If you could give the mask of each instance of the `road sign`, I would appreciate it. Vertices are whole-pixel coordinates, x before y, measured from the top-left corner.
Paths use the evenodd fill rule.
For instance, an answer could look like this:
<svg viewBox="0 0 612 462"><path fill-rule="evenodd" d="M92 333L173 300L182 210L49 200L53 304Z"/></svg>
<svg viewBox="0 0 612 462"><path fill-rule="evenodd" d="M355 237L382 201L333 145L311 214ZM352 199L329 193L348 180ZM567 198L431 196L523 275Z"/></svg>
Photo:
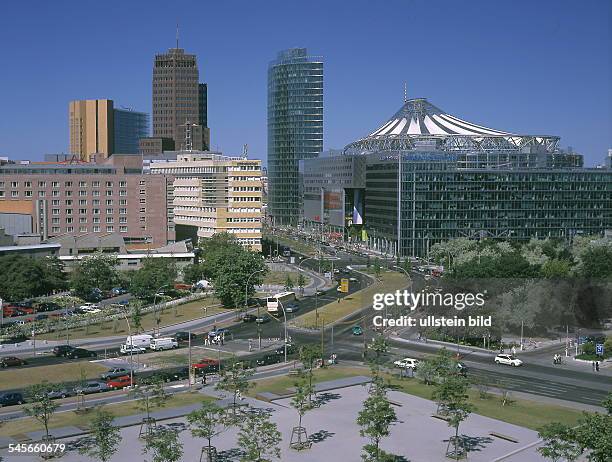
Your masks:
<svg viewBox="0 0 612 462"><path fill-rule="evenodd" d="M345 278L342 278L340 284L340 292L347 293L348 293L349 289L349 279Z"/></svg>
<svg viewBox="0 0 612 462"><path fill-rule="evenodd" d="M602 344L596 344L596 354L602 356L603 356L604 352L604 345Z"/></svg>

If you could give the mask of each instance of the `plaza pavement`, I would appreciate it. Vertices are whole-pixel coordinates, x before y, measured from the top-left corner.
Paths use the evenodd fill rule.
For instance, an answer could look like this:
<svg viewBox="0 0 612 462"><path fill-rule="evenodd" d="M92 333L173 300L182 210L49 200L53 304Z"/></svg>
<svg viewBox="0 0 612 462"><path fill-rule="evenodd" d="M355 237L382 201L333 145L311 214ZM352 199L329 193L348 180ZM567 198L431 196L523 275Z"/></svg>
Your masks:
<svg viewBox="0 0 612 462"><path fill-rule="evenodd" d="M268 402L247 398L241 403L272 410L272 418L282 433L281 458L274 461L289 462L360 462L361 447L366 443L366 439L359 436L359 428L356 423L357 415L367 394L367 385L355 385L337 389L331 381L319 395L324 404L306 414L303 423L313 444L310 449L298 452L289 448L292 427L297 424L297 412L289 406L291 398L283 398ZM448 438L453 432L446 422L434 417L436 406L433 402L400 392L390 391L389 396L393 403L399 421L391 430L391 435L383 441L382 446L386 451L403 456L405 461L416 462L446 462L445 454ZM460 426L460 433L466 437L472 449L467 460L473 462L544 462L535 449L539 443L537 432L482 416L473 414ZM138 439L139 425L122 428L123 440L119 450L113 458L112 462L151 460L142 451L142 443ZM200 449L204 442L193 438L186 426L185 419L181 417L159 422L180 430L180 437L184 445L184 461L199 461ZM239 462L240 454L236 447L237 429L229 429L213 441L221 456L218 462ZM59 460L66 462L87 462L94 461L72 449ZM33 462L41 459L30 456L7 456L5 449L2 454L7 462ZM74 449L82 437L73 437L62 440ZM507 441L490 433L496 433L510 437L518 442ZM206 387L202 392L219 396L218 392ZM228 405L229 399L221 399L220 404ZM338 386L349 384L337 382Z"/></svg>

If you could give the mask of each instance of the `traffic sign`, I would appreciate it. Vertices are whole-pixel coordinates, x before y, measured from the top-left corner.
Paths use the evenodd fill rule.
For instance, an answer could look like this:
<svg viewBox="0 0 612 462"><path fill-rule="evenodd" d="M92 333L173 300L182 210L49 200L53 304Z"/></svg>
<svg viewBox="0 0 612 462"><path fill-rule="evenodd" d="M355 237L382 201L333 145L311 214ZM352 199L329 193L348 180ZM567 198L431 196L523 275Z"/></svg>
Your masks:
<svg viewBox="0 0 612 462"><path fill-rule="evenodd" d="M603 356L604 352L604 345L602 344L596 344L596 354L602 356Z"/></svg>
<svg viewBox="0 0 612 462"><path fill-rule="evenodd" d="M348 293L349 289L349 279L345 278L342 278L340 284L340 292L347 293Z"/></svg>

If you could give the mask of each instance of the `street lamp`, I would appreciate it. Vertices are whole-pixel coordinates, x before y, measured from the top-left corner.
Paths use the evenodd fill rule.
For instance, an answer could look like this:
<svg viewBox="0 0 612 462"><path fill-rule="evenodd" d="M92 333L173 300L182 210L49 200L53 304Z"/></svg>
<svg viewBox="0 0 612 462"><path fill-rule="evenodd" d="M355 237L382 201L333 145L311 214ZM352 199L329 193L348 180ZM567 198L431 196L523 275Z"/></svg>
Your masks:
<svg viewBox="0 0 612 462"><path fill-rule="evenodd" d="M255 271L248 276L245 286L245 294L244 311L245 315L248 310L248 286L250 278L254 275L265 271L265 269L261 269L256 271Z"/></svg>
<svg viewBox="0 0 612 462"><path fill-rule="evenodd" d="M157 332L156 336L160 337L159 336L159 333L160 329L159 325L161 321L161 320L157 313L157 307L156 300L162 288L169 286L171 284L165 284L161 286L155 291L154 300L154 311L156 319L157 328Z"/></svg>
<svg viewBox="0 0 612 462"><path fill-rule="evenodd" d="M127 315L127 309L122 312L126 321L128 329L128 333L130 340L130 346L129 344L130 350L130 386L133 386L133 345L134 347L133 341L130 324Z"/></svg>
<svg viewBox="0 0 612 462"><path fill-rule="evenodd" d="M286 313L281 301L277 300L283 312L284 320L284 338L285 336L284 343L284 362L287 363L287 322Z"/></svg>

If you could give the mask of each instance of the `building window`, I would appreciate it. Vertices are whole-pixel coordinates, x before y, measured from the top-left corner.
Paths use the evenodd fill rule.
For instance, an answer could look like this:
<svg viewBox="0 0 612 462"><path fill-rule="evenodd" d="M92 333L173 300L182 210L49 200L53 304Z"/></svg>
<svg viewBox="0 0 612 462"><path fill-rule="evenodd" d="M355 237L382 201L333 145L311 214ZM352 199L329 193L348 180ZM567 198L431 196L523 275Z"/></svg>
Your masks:
<svg viewBox="0 0 612 462"><path fill-rule="evenodd" d="M68 206L72 206L73 202L71 199L69 200L65 200L65 205Z"/></svg>
<svg viewBox="0 0 612 462"><path fill-rule="evenodd" d="M60 200L54 199L56 200L52 200L52 206L59 206L60 204Z"/></svg>
<svg viewBox="0 0 612 462"><path fill-rule="evenodd" d="M87 191L85 190L80 190L79 192L79 196L81 196L82 197L87 196Z"/></svg>
<svg viewBox="0 0 612 462"><path fill-rule="evenodd" d="M82 233L87 233L87 227L85 226L80 226L79 228L79 232Z"/></svg>
<svg viewBox="0 0 612 462"><path fill-rule="evenodd" d="M31 190L27 190L24 192L25 196L26 197L32 197L33 194Z"/></svg>
<svg viewBox="0 0 612 462"><path fill-rule="evenodd" d="M112 214L114 213L114 209L110 208L107 208L106 210L106 214Z"/></svg>
<svg viewBox="0 0 612 462"><path fill-rule="evenodd" d="M146 190L144 189L140 189L139 193L140 195L144 195L146 194Z"/></svg>
<svg viewBox="0 0 612 462"><path fill-rule="evenodd" d="M146 198L140 198L139 202L141 203L139 204L145 204L146 202Z"/></svg>
<svg viewBox="0 0 612 462"><path fill-rule="evenodd" d="M100 181L93 181L92 183L92 187L96 188L100 187Z"/></svg>
<svg viewBox="0 0 612 462"><path fill-rule="evenodd" d="M31 181L28 181L24 182L24 187L29 188L33 187L32 186L32 185Z"/></svg>
<svg viewBox="0 0 612 462"><path fill-rule="evenodd" d="M87 209L82 208L80 209L79 210L79 214L84 215L88 214L87 213Z"/></svg>
<svg viewBox="0 0 612 462"><path fill-rule="evenodd" d="M96 208L95 207L92 211L93 214L95 215L99 215L100 213L100 209Z"/></svg>
<svg viewBox="0 0 612 462"><path fill-rule="evenodd" d="M100 191L99 190L96 190L92 191L92 196L97 197L101 196L100 195Z"/></svg>
<svg viewBox="0 0 612 462"><path fill-rule="evenodd" d="M64 185L67 188L72 187L72 182L70 181L66 181Z"/></svg>
<svg viewBox="0 0 612 462"><path fill-rule="evenodd" d="M58 188L59 186L59 182L55 181L52 182L52 187L54 188Z"/></svg>
<svg viewBox="0 0 612 462"><path fill-rule="evenodd" d="M19 182L14 181L12 182L11 183L11 187L13 188L17 188L19 186Z"/></svg>
<svg viewBox="0 0 612 462"><path fill-rule="evenodd" d="M120 181L119 183L119 187L123 188L127 187L127 182L125 181Z"/></svg>
<svg viewBox="0 0 612 462"><path fill-rule="evenodd" d="M100 223L100 218L98 217L93 217L93 223L97 224Z"/></svg>
<svg viewBox="0 0 612 462"><path fill-rule="evenodd" d="M106 205L108 206L112 206L113 204L113 200L111 199L107 199L106 201Z"/></svg>
<svg viewBox="0 0 612 462"><path fill-rule="evenodd" d="M55 197L59 197L60 195L60 191L56 190L53 190L52 192L52 196Z"/></svg>
<svg viewBox="0 0 612 462"><path fill-rule="evenodd" d="M58 227L52 227L52 233L56 234L60 232L60 228Z"/></svg>
<svg viewBox="0 0 612 462"><path fill-rule="evenodd" d="M60 221L59 217L53 217L52 220L52 224L59 224L60 222Z"/></svg>
<svg viewBox="0 0 612 462"><path fill-rule="evenodd" d="M45 197L46 193L45 191L38 191L38 196L41 197Z"/></svg>
<svg viewBox="0 0 612 462"><path fill-rule="evenodd" d="M140 180L139 184L140 186L144 186L146 183L146 181L144 180Z"/></svg>
<svg viewBox="0 0 612 462"><path fill-rule="evenodd" d="M38 183L38 187L41 188L45 188L46 186L46 181L39 181Z"/></svg>
<svg viewBox="0 0 612 462"><path fill-rule="evenodd" d="M11 197L18 197L19 194L18 191L11 191Z"/></svg>
<svg viewBox="0 0 612 462"><path fill-rule="evenodd" d="M65 213L68 215L72 215L73 209L67 209L66 208Z"/></svg>
<svg viewBox="0 0 612 462"><path fill-rule="evenodd" d="M126 199L122 199L119 201L119 205L123 205L121 206L127 205L127 201Z"/></svg>
<svg viewBox="0 0 612 462"><path fill-rule="evenodd" d="M113 187L113 182L109 181L106 182L106 187Z"/></svg>
<svg viewBox="0 0 612 462"><path fill-rule="evenodd" d="M60 210L58 209L52 209L52 215L58 215L60 214Z"/></svg>
<svg viewBox="0 0 612 462"><path fill-rule="evenodd" d="M139 213L146 213L146 208L140 208L139 211Z"/></svg>
<svg viewBox="0 0 612 462"><path fill-rule="evenodd" d="M113 195L113 191L111 190L106 190L106 196L111 196Z"/></svg>
<svg viewBox="0 0 612 462"><path fill-rule="evenodd" d="M79 200L79 205L81 206L85 206L87 205L87 201L86 199L83 199Z"/></svg>
<svg viewBox="0 0 612 462"><path fill-rule="evenodd" d="M101 204L99 199L95 199L93 200L92 201L92 205L97 206L99 206Z"/></svg>
<svg viewBox="0 0 612 462"><path fill-rule="evenodd" d="M79 187L87 187L87 182L85 181L79 181Z"/></svg>
<svg viewBox="0 0 612 462"><path fill-rule="evenodd" d="M128 231L128 227L126 226L120 226L120 232L123 233L127 233Z"/></svg>
<svg viewBox="0 0 612 462"><path fill-rule="evenodd" d="M106 232L108 232L109 233L114 232L114 227L112 226L107 226L106 228Z"/></svg>
<svg viewBox="0 0 612 462"><path fill-rule="evenodd" d="M127 222L127 217L120 217L119 219L119 223L122 224L126 224Z"/></svg>
<svg viewBox="0 0 612 462"><path fill-rule="evenodd" d="M66 189L65 194L67 197L71 197L72 196L72 192L71 190L67 190Z"/></svg>
<svg viewBox="0 0 612 462"><path fill-rule="evenodd" d="M95 233L99 233L101 228L100 226L93 226L93 232Z"/></svg>
<svg viewBox="0 0 612 462"><path fill-rule="evenodd" d="M106 217L106 223L109 224L115 223L114 222L114 218L112 217Z"/></svg>
<svg viewBox="0 0 612 462"><path fill-rule="evenodd" d="M79 219L79 223L83 224L86 223L87 223L87 217L80 217Z"/></svg>
<svg viewBox="0 0 612 462"><path fill-rule="evenodd" d="M74 227L70 226L66 228L66 232L69 233L75 232L74 231Z"/></svg>
<svg viewBox="0 0 612 462"><path fill-rule="evenodd" d="M4 191L0 191L0 197L5 197L5 192Z"/></svg>
<svg viewBox="0 0 612 462"><path fill-rule="evenodd" d="M120 208L119 210L119 214L124 215L128 214L127 213L127 209L125 208Z"/></svg>
<svg viewBox="0 0 612 462"><path fill-rule="evenodd" d="M73 222L73 218L71 217L66 217L66 219L65 220L67 224L72 224Z"/></svg>
<svg viewBox="0 0 612 462"><path fill-rule="evenodd" d="M120 190L119 193L119 195L123 197L127 196L127 191L125 190Z"/></svg>

